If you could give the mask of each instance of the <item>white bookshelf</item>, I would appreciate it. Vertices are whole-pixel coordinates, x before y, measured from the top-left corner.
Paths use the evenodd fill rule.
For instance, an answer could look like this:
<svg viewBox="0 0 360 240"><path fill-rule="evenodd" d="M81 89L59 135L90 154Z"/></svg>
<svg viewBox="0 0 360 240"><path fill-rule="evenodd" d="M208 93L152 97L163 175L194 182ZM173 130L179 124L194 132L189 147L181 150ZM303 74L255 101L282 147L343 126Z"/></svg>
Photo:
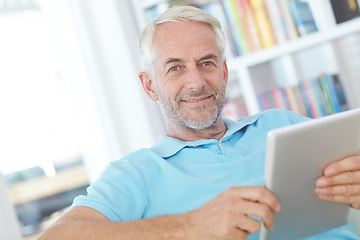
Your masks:
<svg viewBox="0 0 360 240"><path fill-rule="evenodd" d="M313 13L319 31L308 35L287 41L271 47L237 57L228 59L228 65L229 71L236 75L235 81L238 81L239 89L238 95L244 98L249 115L257 113L261 110L257 97L260 92L271 90L271 88L284 84L293 85L305 78L314 77L322 72L334 74L335 73L339 75L343 84L350 108L360 107L360 88L357 77L360 77L358 71L351 66L351 60L348 56L355 57L350 49L357 44L360 45L360 42L356 42L360 37L350 40L351 44L342 44L348 36L360 35L360 17L340 24L336 24L333 12L329 0L319 0L315 1L307 0ZM140 28L144 27L146 23L144 11L145 9L158 4L166 5L168 1L162 0L138 0L133 2L134 11L137 16ZM210 3L215 1L207 1L200 0L197 2L202 3L206 2ZM360 52L358 58L360 60ZM344 52L348 53L346 56Z"/></svg>

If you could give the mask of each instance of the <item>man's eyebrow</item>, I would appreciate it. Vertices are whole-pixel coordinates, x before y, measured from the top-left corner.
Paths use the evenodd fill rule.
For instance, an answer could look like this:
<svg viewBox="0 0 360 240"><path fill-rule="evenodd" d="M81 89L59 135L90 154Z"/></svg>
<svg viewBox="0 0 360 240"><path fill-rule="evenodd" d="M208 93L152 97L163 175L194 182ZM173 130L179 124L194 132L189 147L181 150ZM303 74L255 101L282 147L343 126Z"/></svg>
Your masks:
<svg viewBox="0 0 360 240"><path fill-rule="evenodd" d="M176 62L180 62L183 61L179 58L170 58L166 60L165 63L166 64L168 64Z"/></svg>
<svg viewBox="0 0 360 240"><path fill-rule="evenodd" d="M210 54L212 53L208 54L198 60L201 61L211 59L217 60L219 58L214 54Z"/></svg>
<svg viewBox="0 0 360 240"><path fill-rule="evenodd" d="M200 58L198 61L201 61L211 59L217 60L218 58L215 54L209 53L211 54L208 54ZM165 61L165 65L176 62L180 62L184 61L180 58L169 58Z"/></svg>

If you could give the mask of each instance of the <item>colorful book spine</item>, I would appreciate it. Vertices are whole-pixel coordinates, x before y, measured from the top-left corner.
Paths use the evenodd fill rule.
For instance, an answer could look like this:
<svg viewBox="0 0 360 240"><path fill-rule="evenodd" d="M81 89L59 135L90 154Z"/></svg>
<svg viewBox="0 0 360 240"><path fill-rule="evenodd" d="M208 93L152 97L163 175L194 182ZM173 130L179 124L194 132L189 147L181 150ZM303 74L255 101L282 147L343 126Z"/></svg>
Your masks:
<svg viewBox="0 0 360 240"><path fill-rule="evenodd" d="M278 4L277 4L276 0L265 0L266 5L268 10L269 18L271 22L273 29L274 35L276 39L277 44L280 44L287 41L288 40L287 33Z"/></svg>
<svg viewBox="0 0 360 240"><path fill-rule="evenodd" d="M288 39L290 40L298 38L298 36L299 36L297 31L296 26L293 19L289 8L288 3L289 0L276 0L282 19L285 26L286 31Z"/></svg>
<svg viewBox="0 0 360 240"><path fill-rule="evenodd" d="M249 1L253 14L258 31L259 29L259 34L261 45L264 49L265 48L275 45L276 43L272 28L267 12L266 6L264 0L249 0Z"/></svg>
<svg viewBox="0 0 360 240"><path fill-rule="evenodd" d="M287 109L285 102L282 95L281 88L276 88L271 91L271 92L275 106L276 108Z"/></svg>
<svg viewBox="0 0 360 240"><path fill-rule="evenodd" d="M261 110L272 108L279 108L291 110L299 114L313 118L316 118L342 111L347 110L348 106L346 99L345 93L338 75L323 75L317 78L300 82L297 86L287 86L273 89L263 93L258 94L258 99Z"/></svg>
<svg viewBox="0 0 360 240"><path fill-rule="evenodd" d="M314 32L318 31L315 21L308 3L307 2L297 1L290 1L289 3L289 7L291 14L292 12L293 19L296 25L298 32L300 36L304 36Z"/></svg>
<svg viewBox="0 0 360 240"><path fill-rule="evenodd" d="M324 75L324 79L325 83L323 83L327 85L327 87L332 103L334 110L334 112L341 112L341 110L338 99L335 89L331 81L331 76L327 75Z"/></svg>
<svg viewBox="0 0 360 240"><path fill-rule="evenodd" d="M314 100L313 99L316 110L317 108L318 116L321 117L326 115L326 114L323 106L321 100L319 91L317 85L316 87L315 79L310 79L312 80L307 81L310 86L310 90Z"/></svg>
<svg viewBox="0 0 360 240"><path fill-rule="evenodd" d="M246 8L245 3L246 0L235 0L236 7L239 17L243 32L246 39L248 50L251 52L258 50L257 46L255 45L256 43L253 38L253 34L252 34L250 26L248 21L249 19L248 18L249 16Z"/></svg>
<svg viewBox="0 0 360 240"><path fill-rule="evenodd" d="M225 14L228 24L229 28L233 38L234 44L234 46L236 50L237 55L240 56L244 54L243 47L242 49L241 42L241 36L238 30L237 23L236 25L237 19L236 21L235 11L232 7L231 2L233 0L223 0L222 2Z"/></svg>
<svg viewBox="0 0 360 240"><path fill-rule="evenodd" d="M325 92L321 84L321 80L319 76L318 78L315 79L315 83L318 90L319 96L320 96L321 104L322 105L324 109L325 115L330 115L332 112L328 102L326 96Z"/></svg>
<svg viewBox="0 0 360 240"><path fill-rule="evenodd" d="M333 99L331 97L328 85L327 84L325 75L319 78L320 80L320 84L322 89L324 93L325 98L330 110L330 114L336 113L335 107L334 106Z"/></svg>
<svg viewBox="0 0 360 240"><path fill-rule="evenodd" d="M314 118L318 117L314 107L314 102L313 102L309 91L308 90L307 85L307 81L303 81L299 84L299 88L302 95L305 108L308 116L312 118Z"/></svg>
<svg viewBox="0 0 360 240"><path fill-rule="evenodd" d="M223 7L223 5L219 2L213 2L206 5L200 6L201 9L216 17L219 21L222 27L223 32L224 32L226 44L225 53L225 58L230 59L236 57L237 53L235 47L233 38L229 28Z"/></svg>
<svg viewBox="0 0 360 240"><path fill-rule="evenodd" d="M246 36L244 27L244 23L242 20L240 15L242 11L238 11L240 10L237 8L236 0L226 0L229 2L233 16L235 21L235 25L240 36L240 43L242 50L244 54L249 53L250 51L248 43Z"/></svg>
<svg viewBox="0 0 360 240"><path fill-rule="evenodd" d="M331 76L331 81L330 81L334 89L340 106L340 110L343 111L348 110L349 108L345 92L341 81L338 75L336 74L332 75Z"/></svg>
<svg viewBox="0 0 360 240"><path fill-rule="evenodd" d="M251 42L253 51L256 51L261 49L261 44L259 36L259 31L256 26L254 18L249 1L250 0L240 0L240 2L243 8L244 8L245 20L244 26L247 28L251 36Z"/></svg>
<svg viewBox="0 0 360 240"><path fill-rule="evenodd" d="M248 116L246 105L242 97L238 97L240 98L232 99L227 99L225 102L222 112L222 117L236 121L240 119L242 117Z"/></svg>
<svg viewBox="0 0 360 240"><path fill-rule="evenodd" d="M284 86L284 90L287 100L288 100L288 104L291 111L293 111L297 113L301 112L300 111L296 103L296 99L295 98L291 87L290 86L286 86L285 88Z"/></svg>
<svg viewBox="0 0 360 240"><path fill-rule="evenodd" d="M269 109L269 106L266 99L265 93L261 93L257 95L258 102L261 110L264 110Z"/></svg>

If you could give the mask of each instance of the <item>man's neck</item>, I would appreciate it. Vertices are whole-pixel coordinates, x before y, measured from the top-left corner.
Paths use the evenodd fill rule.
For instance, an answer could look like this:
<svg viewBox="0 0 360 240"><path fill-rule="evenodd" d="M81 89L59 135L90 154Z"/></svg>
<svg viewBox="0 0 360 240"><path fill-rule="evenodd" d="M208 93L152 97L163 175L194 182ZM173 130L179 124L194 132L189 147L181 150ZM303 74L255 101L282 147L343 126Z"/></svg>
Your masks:
<svg viewBox="0 0 360 240"><path fill-rule="evenodd" d="M227 129L225 124L221 118L220 117L218 121L215 126L215 127L200 130L184 128L179 126L172 123L168 123L168 129L167 136L170 137L176 138L183 141L195 141L205 139L216 139L218 142L225 134Z"/></svg>

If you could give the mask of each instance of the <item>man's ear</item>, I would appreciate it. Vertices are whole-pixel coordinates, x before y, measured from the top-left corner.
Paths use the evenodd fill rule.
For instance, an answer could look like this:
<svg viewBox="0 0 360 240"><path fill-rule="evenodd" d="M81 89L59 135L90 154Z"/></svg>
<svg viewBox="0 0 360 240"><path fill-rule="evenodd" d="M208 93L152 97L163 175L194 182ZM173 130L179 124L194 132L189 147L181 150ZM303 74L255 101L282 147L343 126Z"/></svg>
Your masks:
<svg viewBox="0 0 360 240"><path fill-rule="evenodd" d="M225 87L227 86L228 78L228 70L227 66L226 59L224 59L223 66L223 75L225 86Z"/></svg>
<svg viewBox="0 0 360 240"><path fill-rule="evenodd" d="M157 92L156 94L155 88L155 84L152 78L152 77L149 73L145 72L140 72L139 75L139 77L141 81L143 88L145 92L148 96L148 97L154 101L157 101L158 99Z"/></svg>

